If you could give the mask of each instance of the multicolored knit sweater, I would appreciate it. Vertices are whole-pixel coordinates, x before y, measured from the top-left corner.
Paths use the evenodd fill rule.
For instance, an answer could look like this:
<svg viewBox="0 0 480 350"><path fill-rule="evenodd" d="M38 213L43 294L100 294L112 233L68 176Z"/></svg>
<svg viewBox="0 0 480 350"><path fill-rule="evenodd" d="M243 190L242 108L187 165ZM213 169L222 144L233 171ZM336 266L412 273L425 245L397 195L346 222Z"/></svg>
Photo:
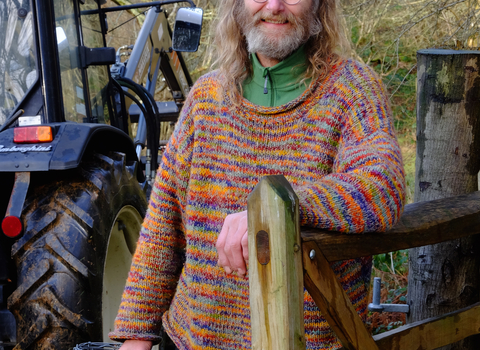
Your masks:
<svg viewBox="0 0 480 350"><path fill-rule="evenodd" d="M179 349L251 349L248 279L233 274L227 275L217 264L216 241L226 215L245 210L248 195L263 176L282 173L292 185L300 200L301 225L319 227L349 233L384 230L392 226L402 211L405 186L401 157L390 118L385 93L376 75L370 68L353 61L343 61L336 65L326 79L315 81L298 99L278 107L259 107L243 99L240 104L233 104L230 96L221 96L215 71L198 80L188 97L175 131L167 147L158 173L115 325L115 330L110 335L113 340L136 339L158 341L163 317L163 327ZM366 294L370 274L371 260L367 258L334 263L333 268L360 315L366 317ZM335 349L341 346L306 291L304 308L307 349Z"/></svg>

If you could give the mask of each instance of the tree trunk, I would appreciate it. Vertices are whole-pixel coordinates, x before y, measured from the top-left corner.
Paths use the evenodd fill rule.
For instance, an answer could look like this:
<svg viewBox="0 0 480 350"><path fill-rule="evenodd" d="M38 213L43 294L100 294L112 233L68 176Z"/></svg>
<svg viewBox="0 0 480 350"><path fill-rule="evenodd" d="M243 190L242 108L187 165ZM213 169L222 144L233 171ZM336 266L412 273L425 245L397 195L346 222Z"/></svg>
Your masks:
<svg viewBox="0 0 480 350"><path fill-rule="evenodd" d="M480 160L480 53L476 51L422 50L418 52L417 93L417 148L415 190L415 202L433 200L471 192L478 190L478 176ZM418 248L410 249L408 300L410 311L407 321L412 322L436 316L468 306L480 300L480 239L476 235L462 239ZM478 349L479 338L474 336L441 349Z"/></svg>

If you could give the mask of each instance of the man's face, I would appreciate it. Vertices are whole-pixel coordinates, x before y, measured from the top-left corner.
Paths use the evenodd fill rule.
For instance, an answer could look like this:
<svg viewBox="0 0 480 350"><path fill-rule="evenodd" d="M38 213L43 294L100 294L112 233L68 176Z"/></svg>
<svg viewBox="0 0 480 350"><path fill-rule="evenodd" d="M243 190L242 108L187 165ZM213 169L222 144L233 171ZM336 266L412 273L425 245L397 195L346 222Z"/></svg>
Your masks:
<svg viewBox="0 0 480 350"><path fill-rule="evenodd" d="M258 3L253 0L244 0L244 5L243 9L239 9L239 21L242 31L246 38L249 52L261 54L274 59L283 60L300 46L308 40L308 38L320 32L321 26L316 18L316 10L318 6L318 0L301 0L297 5L289 5L280 0L269 0L264 3Z"/></svg>

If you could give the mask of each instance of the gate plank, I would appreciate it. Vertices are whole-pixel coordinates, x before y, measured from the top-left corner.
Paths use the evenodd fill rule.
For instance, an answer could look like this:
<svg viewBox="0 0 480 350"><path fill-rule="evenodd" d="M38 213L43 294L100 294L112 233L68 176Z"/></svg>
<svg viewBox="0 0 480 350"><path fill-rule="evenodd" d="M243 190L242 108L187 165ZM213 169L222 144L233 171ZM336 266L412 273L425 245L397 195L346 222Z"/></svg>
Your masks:
<svg viewBox="0 0 480 350"><path fill-rule="evenodd" d="M307 242L303 244L304 282L306 288L321 311L322 315L336 334L343 346L347 350L378 350L377 346L351 302L349 298L343 289L329 263L315 242ZM315 255L313 259L310 258L310 251L315 250Z"/></svg>
<svg viewBox="0 0 480 350"><path fill-rule="evenodd" d="M432 350L461 340L469 336L480 333L480 302L463 309L440 316L430 318L403 326L391 331L374 336L378 348L386 350Z"/></svg>
<svg viewBox="0 0 480 350"><path fill-rule="evenodd" d="M398 223L390 231L375 233L349 234L309 228L302 228L301 236L303 242L316 241L329 262L354 258L433 244L480 233L480 191L469 194L456 196L449 198L411 204L405 206L405 210Z"/></svg>

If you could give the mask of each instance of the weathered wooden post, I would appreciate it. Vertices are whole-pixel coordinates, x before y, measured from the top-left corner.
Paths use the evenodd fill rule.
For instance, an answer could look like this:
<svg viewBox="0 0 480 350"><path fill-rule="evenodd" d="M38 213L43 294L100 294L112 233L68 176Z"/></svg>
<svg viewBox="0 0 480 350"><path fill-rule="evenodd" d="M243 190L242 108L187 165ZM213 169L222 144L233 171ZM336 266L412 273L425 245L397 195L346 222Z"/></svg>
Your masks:
<svg viewBox="0 0 480 350"><path fill-rule="evenodd" d="M282 175L263 177L248 199L248 227L249 271L252 345L252 350L305 350L303 306L303 276L298 205L298 199L289 183Z"/></svg>
<svg viewBox="0 0 480 350"><path fill-rule="evenodd" d="M472 192L478 189L477 175L480 169L480 51L422 50L418 52L417 91L417 144L415 202L444 198L460 194ZM408 301L410 306L409 323L439 315L468 306L480 300L480 240L476 235L454 241L416 248L410 250L410 263ZM458 343L441 349L478 349L479 339L468 338Z"/></svg>

